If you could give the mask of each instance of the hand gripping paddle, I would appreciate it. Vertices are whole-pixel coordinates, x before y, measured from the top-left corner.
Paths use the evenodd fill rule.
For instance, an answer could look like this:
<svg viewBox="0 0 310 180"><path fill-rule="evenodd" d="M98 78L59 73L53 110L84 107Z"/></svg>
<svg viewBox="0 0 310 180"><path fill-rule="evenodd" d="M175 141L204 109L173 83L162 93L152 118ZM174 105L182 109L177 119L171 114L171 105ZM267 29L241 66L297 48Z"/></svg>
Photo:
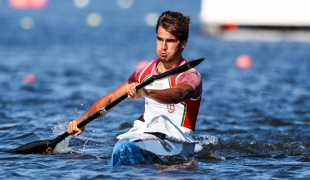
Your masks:
<svg viewBox="0 0 310 180"><path fill-rule="evenodd" d="M71 134L67 133L69 132L65 132L54 139L52 140L45 140L32 142L24 145L15 149L13 149L6 152L12 153L27 154L36 154L41 153L48 154L52 152L56 146L56 145L62 141ZM186 71L196 66L202 62L205 58L199 58L201 59L194 60L187 63L179 66L163 73L156 75L150 77L136 87L137 91L148 85L156 80L157 80L169 77ZM128 97L126 93L124 94L101 109L93 114L82 121L77 125L78 129L83 127L95 119L101 117L105 115L113 108Z"/></svg>

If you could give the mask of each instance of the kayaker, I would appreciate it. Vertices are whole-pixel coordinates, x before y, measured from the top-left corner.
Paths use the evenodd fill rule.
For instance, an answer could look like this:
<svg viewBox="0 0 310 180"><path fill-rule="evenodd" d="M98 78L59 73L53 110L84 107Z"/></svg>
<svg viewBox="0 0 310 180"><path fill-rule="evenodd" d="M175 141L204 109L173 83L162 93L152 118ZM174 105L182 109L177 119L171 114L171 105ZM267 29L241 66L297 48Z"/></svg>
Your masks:
<svg viewBox="0 0 310 180"><path fill-rule="evenodd" d="M141 137L133 137L142 139L147 135L147 139L151 138L162 140L167 136L182 142L190 142L194 140L191 137L195 128L199 108L202 95L202 83L200 75L195 69L191 69L183 73L173 76L169 78L156 81L137 92L135 87L149 76L159 74L178 66L187 62L182 56L182 53L187 44L189 31L190 17L180 12L165 11L159 16L156 27L156 48L157 58L144 67L138 67L126 81L114 90L98 99L86 112L82 117L71 121L68 125L67 132L71 134L80 135L85 129L85 127L78 129L77 124L83 120L125 93L128 93L128 99L134 100L143 97L145 98L145 108L143 113L139 119L135 121L133 128L127 132L117 137L121 140L115 146L111 161L111 165L124 164L138 164L144 161L144 157L139 151L142 147L136 144L134 140L130 139L133 133ZM125 148L129 147L136 158L126 161L120 159L120 149Z"/></svg>

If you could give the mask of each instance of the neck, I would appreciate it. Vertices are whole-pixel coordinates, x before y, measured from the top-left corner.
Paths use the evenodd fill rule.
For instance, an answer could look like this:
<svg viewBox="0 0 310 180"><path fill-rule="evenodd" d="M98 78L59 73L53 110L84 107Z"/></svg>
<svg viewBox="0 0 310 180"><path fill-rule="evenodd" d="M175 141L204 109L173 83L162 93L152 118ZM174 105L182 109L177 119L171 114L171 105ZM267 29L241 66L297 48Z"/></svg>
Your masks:
<svg viewBox="0 0 310 180"><path fill-rule="evenodd" d="M160 73L162 73L172 68L174 68L174 67L179 65L183 60L183 58L179 58L168 62L160 60L158 64L157 63L157 68Z"/></svg>

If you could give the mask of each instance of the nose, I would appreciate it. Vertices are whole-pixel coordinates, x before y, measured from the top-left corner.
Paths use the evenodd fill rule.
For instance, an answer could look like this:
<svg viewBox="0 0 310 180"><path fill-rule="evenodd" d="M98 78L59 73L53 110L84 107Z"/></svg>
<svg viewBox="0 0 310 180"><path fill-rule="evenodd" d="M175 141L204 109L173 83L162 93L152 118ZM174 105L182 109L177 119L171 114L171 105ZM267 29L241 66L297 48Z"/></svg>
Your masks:
<svg viewBox="0 0 310 180"><path fill-rule="evenodd" d="M166 41L162 41L161 44L161 48L162 50L166 50L167 48L167 42Z"/></svg>

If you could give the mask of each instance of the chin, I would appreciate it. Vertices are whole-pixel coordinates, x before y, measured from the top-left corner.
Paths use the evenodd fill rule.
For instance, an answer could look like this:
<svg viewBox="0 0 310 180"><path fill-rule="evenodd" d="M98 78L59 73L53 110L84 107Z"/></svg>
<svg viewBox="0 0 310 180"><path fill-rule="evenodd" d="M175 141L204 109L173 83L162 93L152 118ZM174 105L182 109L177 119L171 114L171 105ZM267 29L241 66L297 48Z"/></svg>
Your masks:
<svg viewBox="0 0 310 180"><path fill-rule="evenodd" d="M163 57L159 57L159 60L162 62L168 62L167 58Z"/></svg>

